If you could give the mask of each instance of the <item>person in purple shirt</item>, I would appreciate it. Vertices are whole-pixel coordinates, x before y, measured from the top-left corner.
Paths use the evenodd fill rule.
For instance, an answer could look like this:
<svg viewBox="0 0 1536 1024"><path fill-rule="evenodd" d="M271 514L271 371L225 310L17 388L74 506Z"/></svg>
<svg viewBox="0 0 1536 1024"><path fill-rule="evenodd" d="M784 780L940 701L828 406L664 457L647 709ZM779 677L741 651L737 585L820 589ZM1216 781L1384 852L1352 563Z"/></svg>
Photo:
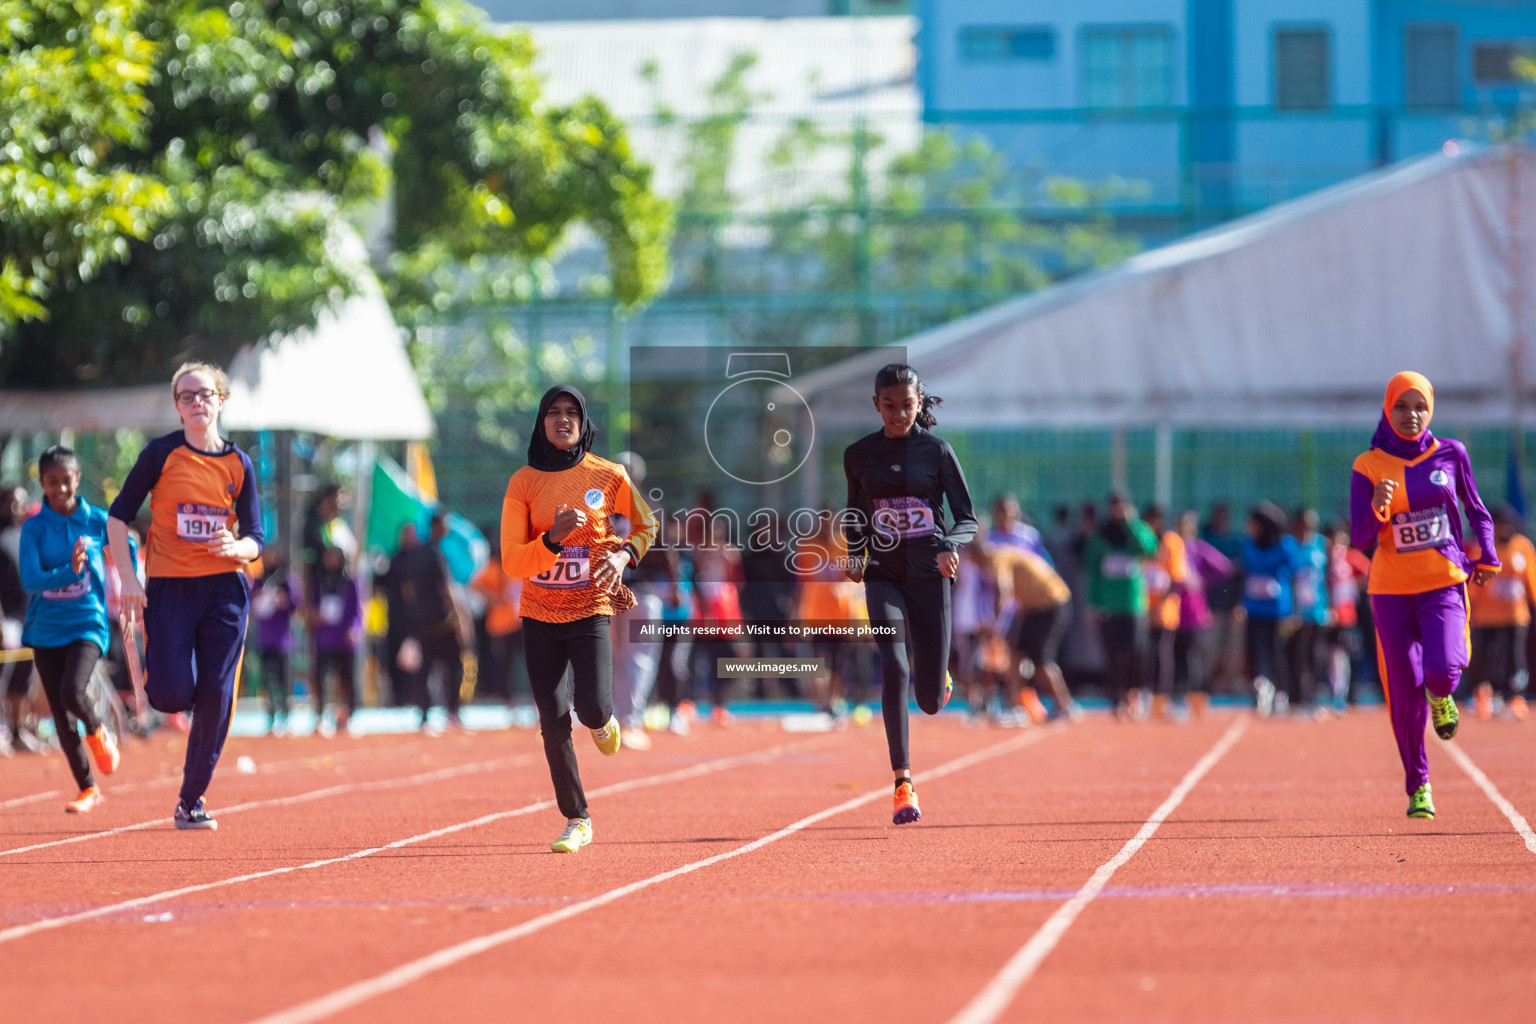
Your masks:
<svg viewBox="0 0 1536 1024"><path fill-rule="evenodd" d="M299 595L282 556L275 551L265 562L265 573L253 596L252 605L257 624L257 645L261 667L261 678L269 715L269 733L276 736L286 735L290 696L289 663L293 647L291 623L299 602Z"/></svg>
<svg viewBox="0 0 1536 1024"><path fill-rule="evenodd" d="M314 592L309 599L315 611L314 644L316 663L312 672L318 733L325 736L333 735L336 729L347 729L356 707L355 654L362 632L361 601L357 583L347 566L345 555L339 548L328 546L322 549L319 565L313 577ZM327 684L333 676L336 682L336 708L334 725L324 717Z"/></svg>
<svg viewBox="0 0 1536 1024"><path fill-rule="evenodd" d="M1184 693L1191 716L1197 720L1203 718L1209 703L1207 687L1210 646L1209 641L1214 618L1207 595L1210 588L1231 577L1233 564L1217 547L1198 536L1199 515L1193 510L1184 513L1179 520L1178 530L1184 541L1188 573L1179 587L1179 621L1173 644L1173 679L1175 694Z"/></svg>
<svg viewBox="0 0 1536 1024"><path fill-rule="evenodd" d="M1005 493L994 499L992 510L992 527L987 538L987 543L992 546L1007 546L1029 551L1038 555L1054 568L1054 560L1039 531L1032 525L1024 521L1019 503L1012 493Z"/></svg>

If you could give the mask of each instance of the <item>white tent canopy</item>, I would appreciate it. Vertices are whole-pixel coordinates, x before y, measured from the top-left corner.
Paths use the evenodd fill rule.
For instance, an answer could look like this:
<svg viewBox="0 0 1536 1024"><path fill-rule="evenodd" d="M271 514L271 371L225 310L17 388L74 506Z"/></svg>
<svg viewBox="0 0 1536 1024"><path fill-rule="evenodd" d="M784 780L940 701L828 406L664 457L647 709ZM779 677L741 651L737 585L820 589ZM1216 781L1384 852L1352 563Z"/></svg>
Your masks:
<svg viewBox="0 0 1536 1024"><path fill-rule="evenodd" d="M1358 179L1127 260L1115 268L1013 301L909 338L904 348L932 392L946 399L939 418L944 427L1048 426L1359 425L1375 422L1385 381L1401 368L1422 371L1436 384L1437 420L1456 425L1509 422L1514 395L1511 350L1536 339L1536 153L1519 147L1495 147L1431 156ZM884 348L795 380L821 426L870 425L873 374L892 355ZM1524 397L1532 397L1532 373L1525 374Z"/></svg>
<svg viewBox="0 0 1536 1024"><path fill-rule="evenodd" d="M432 434L431 416L404 349L400 331L376 282L370 281L365 291L320 316L316 327L269 338L240 352L228 368L232 392L221 418L222 427L235 430L289 429L348 439L424 439ZM156 433L174 430L178 424L168 382L150 386L76 391L0 391L0 432L108 431L127 428Z"/></svg>

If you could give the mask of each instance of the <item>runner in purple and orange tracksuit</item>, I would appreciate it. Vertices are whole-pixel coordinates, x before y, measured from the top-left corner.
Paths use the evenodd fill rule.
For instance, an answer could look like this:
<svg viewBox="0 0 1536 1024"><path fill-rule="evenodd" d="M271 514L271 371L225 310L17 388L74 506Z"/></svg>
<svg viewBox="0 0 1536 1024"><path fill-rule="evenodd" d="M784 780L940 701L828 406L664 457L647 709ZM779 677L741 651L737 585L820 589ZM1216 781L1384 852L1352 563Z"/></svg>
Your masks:
<svg viewBox="0 0 1536 1024"><path fill-rule="evenodd" d="M1429 786L1425 737L1426 718L1432 715L1436 733L1445 740L1455 736L1459 716L1452 696L1469 656L1466 580L1482 586L1500 567L1494 554L1473 562L1462 540L1462 514L1465 510L1481 552L1495 552L1492 520L1476 490L1466 449L1458 441L1435 438L1428 429L1433 410L1433 387L1421 374L1406 372L1394 375L1386 390L1383 415L1368 451L1355 459L1351 489L1351 541L1361 551L1376 543L1368 584L1383 685L1410 795L1409 817L1433 818L1435 812Z"/></svg>

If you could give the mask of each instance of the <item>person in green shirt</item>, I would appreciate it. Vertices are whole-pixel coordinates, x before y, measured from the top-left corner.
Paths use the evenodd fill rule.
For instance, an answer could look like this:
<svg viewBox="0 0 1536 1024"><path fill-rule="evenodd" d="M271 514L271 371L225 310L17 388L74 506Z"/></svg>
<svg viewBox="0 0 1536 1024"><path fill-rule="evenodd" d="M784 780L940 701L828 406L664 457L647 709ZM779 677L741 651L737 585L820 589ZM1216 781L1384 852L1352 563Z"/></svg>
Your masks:
<svg viewBox="0 0 1536 1024"><path fill-rule="evenodd" d="M1132 719L1141 718L1145 670L1148 648L1147 597L1141 561L1155 556L1158 540L1152 529L1137 516L1136 509L1127 496L1117 493L1111 497L1108 518L1085 540L1083 565L1087 581L1087 604L1092 618L1098 623L1106 657L1106 687L1116 715Z"/></svg>

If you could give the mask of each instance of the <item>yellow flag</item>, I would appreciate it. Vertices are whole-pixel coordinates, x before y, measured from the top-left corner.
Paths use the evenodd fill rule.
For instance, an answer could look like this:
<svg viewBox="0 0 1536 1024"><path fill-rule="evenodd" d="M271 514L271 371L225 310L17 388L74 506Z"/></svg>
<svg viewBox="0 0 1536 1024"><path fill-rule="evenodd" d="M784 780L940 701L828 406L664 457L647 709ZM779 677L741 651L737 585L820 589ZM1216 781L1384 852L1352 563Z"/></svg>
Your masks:
<svg viewBox="0 0 1536 1024"><path fill-rule="evenodd" d="M406 470L409 477L416 486L424 499L434 503L438 501L438 490L433 463L425 444L421 442L410 442L407 446L405 456Z"/></svg>

